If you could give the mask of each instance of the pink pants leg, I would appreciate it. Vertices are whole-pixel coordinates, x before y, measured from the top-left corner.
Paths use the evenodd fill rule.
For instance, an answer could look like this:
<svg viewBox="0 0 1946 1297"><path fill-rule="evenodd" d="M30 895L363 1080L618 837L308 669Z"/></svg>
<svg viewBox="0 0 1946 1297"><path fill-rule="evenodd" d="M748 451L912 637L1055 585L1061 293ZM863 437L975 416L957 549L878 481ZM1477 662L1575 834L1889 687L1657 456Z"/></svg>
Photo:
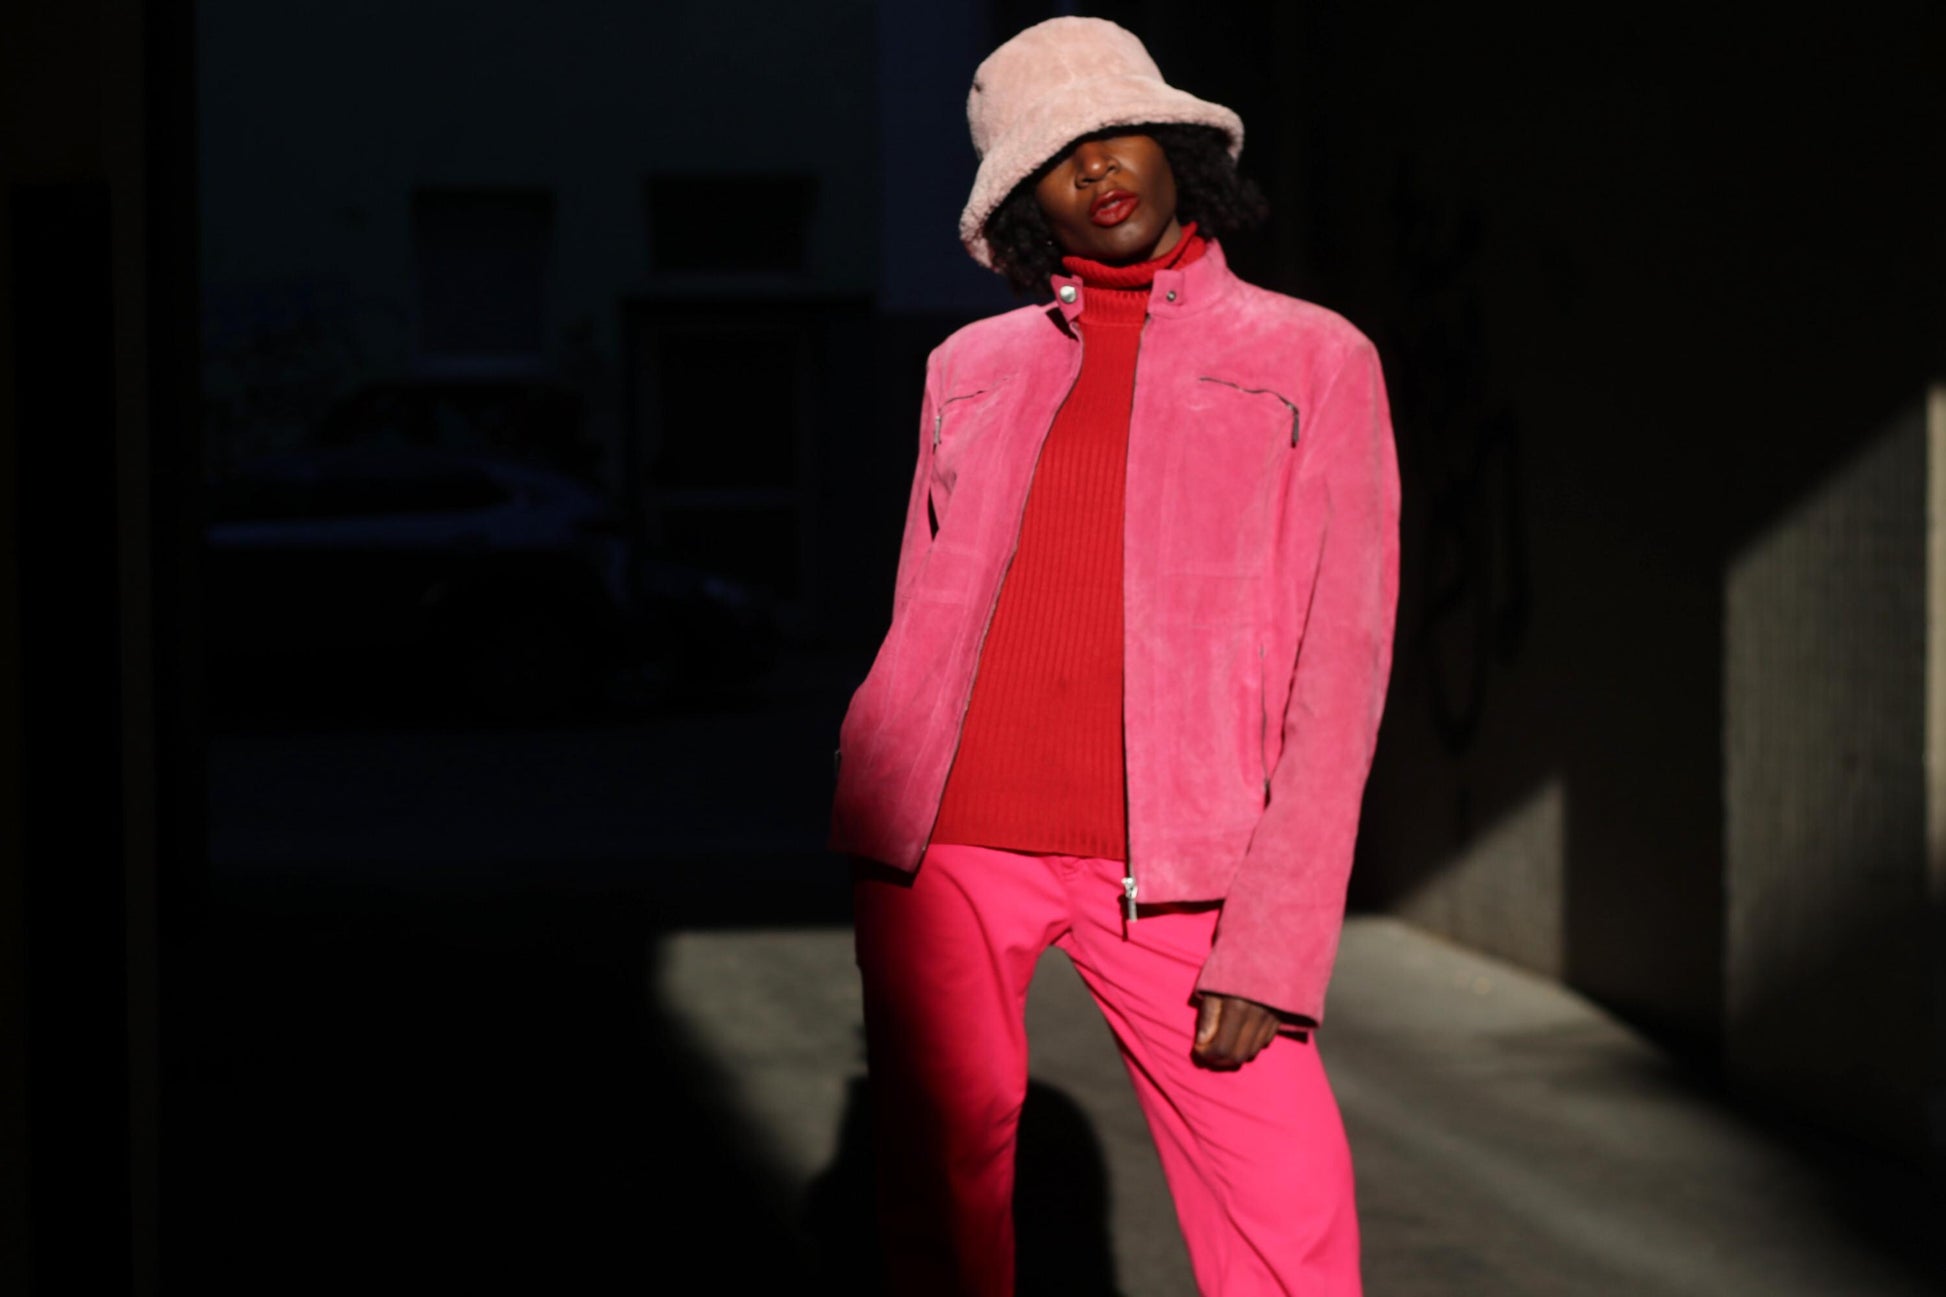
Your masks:
<svg viewBox="0 0 1946 1297"><path fill-rule="evenodd" d="M1216 909L1160 909L1125 927L1120 916L1120 862L936 843L909 884L875 871L861 871L855 889L858 956L863 981L878 1160L881 1231L895 1294L1005 1296L1013 1289L1012 1155L1027 1079L1024 1003L1036 960L1052 944L1068 953L1114 1032L1157 1146L1200 1289L1208 1297L1302 1294L1306 1297L1356 1297L1360 1290L1352 1166L1337 1108L1314 1043L1282 1035L1252 1062L1231 1073L1204 1069L1193 1062L1194 983L1214 932Z"/></svg>

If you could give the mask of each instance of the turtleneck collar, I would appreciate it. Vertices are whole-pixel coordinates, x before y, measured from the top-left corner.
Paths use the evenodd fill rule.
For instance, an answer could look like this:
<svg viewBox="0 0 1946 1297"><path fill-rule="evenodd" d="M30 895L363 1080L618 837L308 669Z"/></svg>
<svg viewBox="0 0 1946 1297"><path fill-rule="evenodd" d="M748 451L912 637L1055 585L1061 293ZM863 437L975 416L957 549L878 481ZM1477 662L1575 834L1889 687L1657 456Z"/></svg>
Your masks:
<svg viewBox="0 0 1946 1297"><path fill-rule="evenodd" d="M1062 265L1091 288L1132 289L1149 287L1157 271L1186 265L1199 255L1206 240L1199 235L1196 221L1189 221L1182 226L1180 237L1170 249L1156 257L1142 262L1123 265L1113 265L1069 254L1062 258Z"/></svg>
<svg viewBox="0 0 1946 1297"><path fill-rule="evenodd" d="M1139 325L1146 318L1150 288L1158 271L1178 270L1200 258L1209 241L1198 233L1195 221L1184 224L1181 236L1169 251L1147 261L1123 265L1112 265L1073 255L1062 257L1063 268L1080 280L1086 291L1079 322L1090 325Z"/></svg>

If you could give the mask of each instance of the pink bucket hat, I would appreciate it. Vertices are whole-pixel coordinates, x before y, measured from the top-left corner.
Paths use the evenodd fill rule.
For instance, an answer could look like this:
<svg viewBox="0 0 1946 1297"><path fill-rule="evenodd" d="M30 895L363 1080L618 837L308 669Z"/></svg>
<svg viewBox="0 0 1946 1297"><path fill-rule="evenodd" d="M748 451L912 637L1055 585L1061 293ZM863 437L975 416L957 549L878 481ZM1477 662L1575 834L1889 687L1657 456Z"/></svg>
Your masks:
<svg viewBox="0 0 1946 1297"><path fill-rule="evenodd" d="M1168 86L1139 38L1111 21L1086 17L1056 17L1027 28L994 50L976 69L968 99L968 124L980 163L971 195L960 217L960 236L969 253L983 266L995 268L982 227L1014 187L1076 138L1112 126L1160 123L1207 125L1226 132L1231 158L1239 157L1243 139L1242 120L1231 110Z"/></svg>

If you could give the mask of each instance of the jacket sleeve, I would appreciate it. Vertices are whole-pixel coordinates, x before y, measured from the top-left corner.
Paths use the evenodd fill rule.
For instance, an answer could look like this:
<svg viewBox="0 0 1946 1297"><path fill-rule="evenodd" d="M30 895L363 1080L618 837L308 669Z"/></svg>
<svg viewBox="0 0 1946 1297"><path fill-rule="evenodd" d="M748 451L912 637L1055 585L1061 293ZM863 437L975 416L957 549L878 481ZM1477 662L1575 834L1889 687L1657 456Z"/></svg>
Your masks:
<svg viewBox="0 0 1946 1297"><path fill-rule="evenodd" d="M1311 598L1282 722L1282 749L1271 776L1267 805L1225 898L1214 944L1199 977L1197 991L1243 997L1277 1010L1290 1026L1321 1023L1327 984L1337 951L1362 799L1389 677L1398 582L1399 491L1395 448L1381 370L1375 348L1360 336L1328 384L1313 421L1328 513Z"/></svg>

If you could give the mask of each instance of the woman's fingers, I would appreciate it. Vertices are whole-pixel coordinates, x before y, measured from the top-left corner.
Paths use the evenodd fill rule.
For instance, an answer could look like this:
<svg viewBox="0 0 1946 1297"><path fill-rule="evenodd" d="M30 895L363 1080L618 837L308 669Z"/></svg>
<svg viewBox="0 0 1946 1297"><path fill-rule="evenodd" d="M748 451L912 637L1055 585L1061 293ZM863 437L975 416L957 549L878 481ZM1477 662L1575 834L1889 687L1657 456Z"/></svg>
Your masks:
<svg viewBox="0 0 1946 1297"><path fill-rule="evenodd" d="M1198 1060L1211 1067L1222 1069L1239 1067L1253 1058L1274 1039L1277 1026L1275 1015L1262 1005L1235 997L1207 994L1199 998L1197 1031L1193 1051Z"/></svg>
<svg viewBox="0 0 1946 1297"><path fill-rule="evenodd" d="M1268 1011L1264 1011L1263 1020L1259 1028L1259 1036L1257 1044L1252 1051L1253 1055L1270 1045L1276 1038L1280 1024L1276 1016Z"/></svg>
<svg viewBox="0 0 1946 1297"><path fill-rule="evenodd" d="M1198 1020L1195 1035L1195 1053L1203 1053L1217 1033L1221 1024L1224 997L1212 995L1202 995L1198 1002Z"/></svg>

